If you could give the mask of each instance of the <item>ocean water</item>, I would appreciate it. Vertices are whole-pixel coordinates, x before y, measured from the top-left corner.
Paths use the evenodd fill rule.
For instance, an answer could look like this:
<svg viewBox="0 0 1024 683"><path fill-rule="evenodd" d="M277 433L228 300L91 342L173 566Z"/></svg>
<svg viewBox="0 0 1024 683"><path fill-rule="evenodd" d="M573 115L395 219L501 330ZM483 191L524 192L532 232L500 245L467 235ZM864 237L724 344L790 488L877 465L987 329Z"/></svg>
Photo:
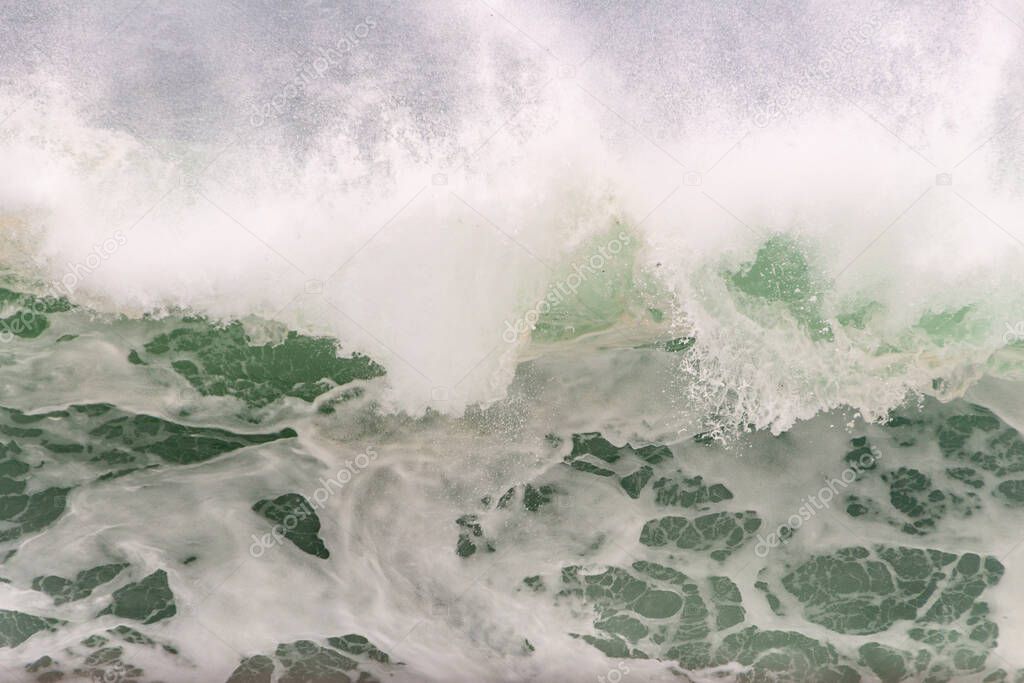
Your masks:
<svg viewBox="0 0 1024 683"><path fill-rule="evenodd" d="M1024 682L1024 151L1024 8L1018 2L528 2L177 2L101 1L0 3L0 681L221 682L473 681Z"/></svg>

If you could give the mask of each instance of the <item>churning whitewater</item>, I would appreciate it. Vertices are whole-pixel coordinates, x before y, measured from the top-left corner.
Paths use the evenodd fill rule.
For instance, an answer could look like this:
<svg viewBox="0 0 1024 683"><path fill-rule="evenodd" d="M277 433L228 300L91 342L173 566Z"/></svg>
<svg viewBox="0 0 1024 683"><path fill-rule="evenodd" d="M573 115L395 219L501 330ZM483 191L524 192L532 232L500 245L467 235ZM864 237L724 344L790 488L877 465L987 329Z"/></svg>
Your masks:
<svg viewBox="0 0 1024 683"><path fill-rule="evenodd" d="M0 681L278 682L463 681L1024 682L1024 311L1024 9L1010 0L987 2L534 2L170 3L106 0L84 5L5 2L0 15Z"/></svg>

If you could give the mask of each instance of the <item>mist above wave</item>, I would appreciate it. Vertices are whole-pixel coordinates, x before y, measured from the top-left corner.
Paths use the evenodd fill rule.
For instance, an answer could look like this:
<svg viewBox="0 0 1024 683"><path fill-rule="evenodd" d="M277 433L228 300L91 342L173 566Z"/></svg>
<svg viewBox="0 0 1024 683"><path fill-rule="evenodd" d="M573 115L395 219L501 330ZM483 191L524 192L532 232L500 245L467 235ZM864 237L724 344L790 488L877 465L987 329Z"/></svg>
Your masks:
<svg viewBox="0 0 1024 683"><path fill-rule="evenodd" d="M956 395L987 371L1013 372L1016 361L990 360L1024 316L1020 292L1021 120L1013 108L1021 91L1021 34L1006 17L988 8L960 5L909 8L890 3L810 4L797 11L773 2L727 7L425 3L391 9L359 2L346 8L170 7L108 3L86 8L6 8L0 23L7 41L0 127L2 260L97 310L136 316L181 309L225 320L257 315L301 330L334 336L387 366L393 408L453 410L502 398L519 360L594 336L620 344L696 336L694 349L679 365L697 380L680 400L704 402L725 421L778 429L844 403L876 418L914 391ZM784 271L798 257L808 277L757 284L749 270ZM633 244L612 254L619 231Z"/></svg>

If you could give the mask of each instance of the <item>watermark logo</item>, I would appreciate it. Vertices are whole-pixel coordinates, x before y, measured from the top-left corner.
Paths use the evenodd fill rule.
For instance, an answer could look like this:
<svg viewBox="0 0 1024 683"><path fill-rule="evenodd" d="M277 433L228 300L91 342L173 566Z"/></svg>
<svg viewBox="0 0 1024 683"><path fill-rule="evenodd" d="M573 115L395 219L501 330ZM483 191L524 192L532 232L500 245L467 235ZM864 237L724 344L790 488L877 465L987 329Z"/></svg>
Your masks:
<svg viewBox="0 0 1024 683"><path fill-rule="evenodd" d="M295 76L283 85L277 93L261 105L254 107L249 120L252 127L258 128L286 111L292 101L300 97L312 83L321 79L330 71L342 65L347 55L378 26L374 17L367 17L344 35L332 46L318 46L314 50L299 68Z"/></svg>
<svg viewBox="0 0 1024 683"><path fill-rule="evenodd" d="M826 484L813 495L804 498L794 514L790 515L784 524L766 536L758 534L758 541L754 548L755 555L763 559L775 548L788 542L799 528L817 514L821 510L830 508L832 502L841 491L857 480L862 471L873 469L881 456L873 450L860 454L860 457L840 474L838 478L826 479Z"/></svg>
<svg viewBox="0 0 1024 683"><path fill-rule="evenodd" d="M53 283L54 287L69 295L73 293L80 283L90 274L96 271L122 247L128 243L128 239L123 231L119 230L100 244L94 245L93 250L80 262L68 262L64 275L59 279L59 283Z"/></svg>
<svg viewBox="0 0 1024 683"><path fill-rule="evenodd" d="M590 277L601 270L630 243L630 238L624 231L620 231L616 238L603 245L587 259L573 264L571 273L562 280L549 287L547 295L521 317L514 321L506 320L502 338L506 343L513 344L526 332L533 329L540 318L561 304L568 298L575 295L584 282Z"/></svg>
<svg viewBox="0 0 1024 683"><path fill-rule="evenodd" d="M357 474L370 466L379 456L374 447L368 447L364 452L345 462L343 467L337 471L333 477L328 479L321 477L317 482L321 485L305 498L312 503L302 505L298 511L288 515L269 532L259 536L252 534L253 543L250 545L249 552L252 557L259 558L269 549L284 542L286 538L286 532L291 532L302 522L315 514L314 508L321 511L332 496L341 491Z"/></svg>
<svg viewBox="0 0 1024 683"><path fill-rule="evenodd" d="M829 83L838 77L837 69L841 61L866 44L880 31L882 24L879 14L870 14L864 22L832 41L817 60L805 66L796 82L766 100L752 104L754 125L760 128L766 127L775 121L795 112L799 102L803 100L816 89L815 82Z"/></svg>
<svg viewBox="0 0 1024 683"><path fill-rule="evenodd" d="M1003 336L1003 340L1005 344L1010 344L1024 342L1024 321L1018 321L1014 327L1007 323L1006 326L1006 331Z"/></svg>
<svg viewBox="0 0 1024 683"><path fill-rule="evenodd" d="M611 668L606 674L597 676L599 683L618 683L627 675L632 671L625 662L620 661L615 668Z"/></svg>
<svg viewBox="0 0 1024 683"><path fill-rule="evenodd" d="M62 276L48 284L46 293L40 296L26 296L24 300L25 306L9 317L0 320L0 343L7 343L18 337L31 335L47 312L55 310L66 310L62 299L73 294L82 281L97 270L121 248L128 243L128 238L123 231L118 230L110 237L99 244L94 245L93 250L80 262L69 262Z"/></svg>
<svg viewBox="0 0 1024 683"><path fill-rule="evenodd" d="M110 668L94 670L91 675L91 680L97 683L120 683L124 681L128 672L124 664L120 662L115 662Z"/></svg>
<svg viewBox="0 0 1024 683"><path fill-rule="evenodd" d="M39 318L45 314L49 307L46 298L37 298L32 301L27 309L20 310L11 317L0 320L0 343L9 343L16 337L28 335L36 327Z"/></svg>

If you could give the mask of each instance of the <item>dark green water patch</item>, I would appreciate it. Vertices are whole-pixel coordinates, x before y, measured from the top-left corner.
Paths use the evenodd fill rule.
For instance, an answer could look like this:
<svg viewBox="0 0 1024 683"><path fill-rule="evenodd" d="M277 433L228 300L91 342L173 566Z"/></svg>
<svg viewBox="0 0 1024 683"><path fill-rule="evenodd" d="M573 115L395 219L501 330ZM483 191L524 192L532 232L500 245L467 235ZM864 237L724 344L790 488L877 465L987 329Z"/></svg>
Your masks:
<svg viewBox="0 0 1024 683"><path fill-rule="evenodd" d="M510 509L516 500L521 500L522 507L527 511L536 512L556 501L558 497L564 495L563 491L553 484L540 484L536 485L528 483L528 484L511 487L498 498L495 508L501 510ZM481 501L485 508L490 508L493 498L492 496L486 496Z"/></svg>
<svg viewBox="0 0 1024 683"><path fill-rule="evenodd" d="M575 469L601 476L611 476L615 472L607 467L623 461L634 473L636 465L657 465L673 458L671 450L662 445L652 444L636 448L627 443L623 446L616 446L606 439L599 432L572 434L572 451L563 461Z"/></svg>
<svg viewBox="0 0 1024 683"><path fill-rule="evenodd" d="M42 617L12 610L0 609L0 647L16 647L37 633L54 631L66 622L58 619Z"/></svg>
<svg viewBox="0 0 1024 683"><path fill-rule="evenodd" d="M766 579L768 572L767 567L761 569L758 574L758 577L754 585L755 589L762 593L772 612L779 616L785 616L786 612L779 597L773 591L769 583Z"/></svg>
<svg viewBox="0 0 1024 683"><path fill-rule="evenodd" d="M855 472L855 482L876 476L889 491L885 499L852 492L845 495L845 511L852 517L882 521L909 535L922 536L936 531L943 520L950 516L962 519L970 517L982 509L982 500L976 489L985 483L974 468L943 468L936 471L922 467L896 466L903 460L885 460L866 437L857 437L851 440L852 449L843 458L845 464ZM928 428L919 420L897 419L889 421L890 431L894 432L897 447L916 444Z"/></svg>
<svg viewBox="0 0 1024 683"><path fill-rule="evenodd" d="M279 644L272 655L257 655L244 658L225 683L270 683L276 673L278 683L377 683L388 674L393 664L391 658L363 636L356 634L349 634L344 636L332 637L320 642L304 640Z"/></svg>
<svg viewBox="0 0 1024 683"><path fill-rule="evenodd" d="M690 477L679 473L674 476L660 478L652 485L655 492L655 501L658 505L700 509L706 509L712 504L733 499L733 493L721 483L707 485L700 475Z"/></svg>
<svg viewBox="0 0 1024 683"><path fill-rule="evenodd" d="M271 683L276 664L272 658L262 655L257 655L243 659L229 677L226 683Z"/></svg>
<svg viewBox="0 0 1024 683"><path fill-rule="evenodd" d="M797 632L774 630L762 630L754 625L727 636L717 650L711 664L717 666L737 662L750 668L735 679L744 683L760 683L770 681L790 683L803 683L807 681L834 683L856 683L862 679L855 669L848 665L833 646L816 640Z"/></svg>
<svg viewBox="0 0 1024 683"><path fill-rule="evenodd" d="M247 434L214 428L189 426L146 415L128 413L108 404L85 404L49 412L29 413L0 406L0 434L9 438L6 442L0 441L0 543L16 541L26 535L41 531L56 522L64 513L68 496L72 489L91 480L106 481L165 464L182 465L200 463L235 450L297 436L293 430L285 429L275 433ZM57 468L62 470L61 483L67 485L42 487L34 486L31 475L35 468L43 468L48 473ZM96 474L84 475L78 464L84 464Z"/></svg>
<svg viewBox="0 0 1024 683"><path fill-rule="evenodd" d="M906 533L921 534L934 530L936 523L951 511L960 517L968 517L981 508L979 496L970 490L960 494L949 492L933 487L931 477L916 469L901 467L893 471L882 475L882 480L890 486L890 502L893 507L908 518L902 528Z"/></svg>
<svg viewBox="0 0 1024 683"><path fill-rule="evenodd" d="M153 455L165 463L178 464L200 463L231 451L297 436L293 429L284 429L275 433L246 434L215 428L185 425L149 415L129 413L108 404L71 405L65 410L31 414L14 409L0 407L0 432L15 440L0 446L0 476L23 476L25 472L18 470L25 464L24 449L35 447L35 459L48 455L50 460L83 461L100 466L151 465ZM20 460L22 465L5 463Z"/></svg>
<svg viewBox="0 0 1024 683"><path fill-rule="evenodd" d="M673 650L696 657L708 654L705 639L715 627L708 605L714 603L704 598L696 581L684 574L669 567L649 562L635 562L629 570L611 567L600 573L587 573L579 566L568 567L561 572L562 588L557 598L585 602L596 614L593 634L574 634L611 657L647 658L652 657L674 658ZM728 614L722 618L728 623L735 614Z"/></svg>
<svg viewBox="0 0 1024 683"><path fill-rule="evenodd" d="M588 573L579 567L569 567L562 571L562 589L558 595L560 601L586 604L596 615L592 633L574 634L612 658L651 658L676 661L684 670L695 671L736 662L750 668L735 680L754 681L859 681L860 677L832 646L795 632L762 630L755 626L745 625L746 614L738 586L730 578L713 576L701 582L671 567L638 560L627 570L612 566L601 573Z"/></svg>
<svg viewBox="0 0 1024 683"><path fill-rule="evenodd" d="M735 512L737 513L719 512L700 516L692 519L680 516L664 517L648 521L644 526L639 539L641 544L652 547L673 546L680 549L707 553L714 560L723 561L746 543L762 525L762 520L755 511Z"/></svg>
<svg viewBox="0 0 1024 683"><path fill-rule="evenodd" d="M49 316L58 313L62 313L72 310L71 304L63 297L42 297L20 293L0 287L0 310L6 313L0 320L0 341L7 341L14 338L30 339L37 338L51 326Z"/></svg>
<svg viewBox="0 0 1024 683"><path fill-rule="evenodd" d="M95 588L116 578L129 564L115 564L102 565L81 571L72 579L52 575L36 577L32 583L32 589L46 593L52 597L55 605L81 600L89 596Z"/></svg>
<svg viewBox="0 0 1024 683"><path fill-rule="evenodd" d="M3 524L0 528L0 542L15 541L24 535L42 530L57 520L65 510L67 493L71 489L56 487L50 487L38 492L27 495L21 493L0 496L0 520Z"/></svg>
<svg viewBox="0 0 1024 683"><path fill-rule="evenodd" d="M1024 441L1019 432L1005 424L992 412L982 407L969 404L960 404L967 409L945 418L938 428L937 435L940 448L947 458L988 471L999 477L1024 472Z"/></svg>
<svg viewBox="0 0 1024 683"><path fill-rule="evenodd" d="M995 497L1011 507L1024 507L1024 480L1020 479L1003 481L997 486L994 492Z"/></svg>
<svg viewBox="0 0 1024 683"><path fill-rule="evenodd" d="M88 636L75 645L65 646L54 656L42 656L24 667L27 672L35 675L36 683L50 683L63 680L122 681L145 681L145 670L129 660L151 657L153 650L177 658L178 654L177 648L167 643L161 643L127 626L121 625L114 628ZM185 663L179 660L178 665L182 667Z"/></svg>
<svg viewBox="0 0 1024 683"><path fill-rule="evenodd" d="M344 636L328 638L327 643L333 648L342 652L355 656L365 657L370 660L385 664L391 663L390 656L375 646L364 636L357 634L349 634Z"/></svg>
<svg viewBox="0 0 1024 683"><path fill-rule="evenodd" d="M853 545L831 553L812 557L782 577L782 584L800 603L806 620L840 633L864 635L885 631L898 621L944 624L952 623L971 609L982 592L997 583L1003 574L1003 566L994 558L968 553L961 556L939 551L893 546L875 546L873 550Z"/></svg>
<svg viewBox="0 0 1024 683"><path fill-rule="evenodd" d="M273 433L246 434L215 428L190 426L147 415L128 413L109 404L83 404L49 412L31 413L0 406L0 434L10 440L0 442L0 542L13 542L28 534L44 530L64 514L69 493L77 486L93 481L103 482L161 466L197 464L240 449L295 437L294 430L286 429ZM37 467L48 474L60 469L62 486L34 487L31 475Z"/></svg>
<svg viewBox="0 0 1024 683"><path fill-rule="evenodd" d="M290 541L302 551L322 559L330 558L330 554L319 534L321 527L320 519L307 499L297 493L287 493L272 499L259 500L251 509L274 524L272 535L278 535Z"/></svg>
<svg viewBox="0 0 1024 683"><path fill-rule="evenodd" d="M146 625L165 619L173 617L177 611L173 594L168 584L167 575L164 570L158 570L138 581L125 586L113 592L111 604L97 616L111 615L139 621Z"/></svg>
<svg viewBox="0 0 1024 683"><path fill-rule="evenodd" d="M294 430L288 429L269 434L242 434L214 428L192 427L145 415L114 417L90 432L91 436L117 444L122 444L140 452L156 455L165 461L175 464L190 464L202 462L231 451L250 446L296 436ZM109 451L100 457L117 459L116 451Z"/></svg>
<svg viewBox="0 0 1024 683"><path fill-rule="evenodd" d="M480 548L492 554L496 549L495 544L487 538L480 523L479 515L467 514L458 518L455 523L459 529L455 552L459 557L466 558L473 556Z"/></svg>
<svg viewBox="0 0 1024 683"><path fill-rule="evenodd" d="M338 343L331 338L303 336L291 330L280 343L252 344L241 323L235 322L221 327L205 321L193 321L169 333L160 335L145 344L146 358L136 353L134 362L155 362L156 357L166 361L200 393L209 396L234 396L253 408L263 407L285 396L295 397L308 402L332 388L356 380L372 379L384 375L384 368L363 355L340 356Z"/></svg>

